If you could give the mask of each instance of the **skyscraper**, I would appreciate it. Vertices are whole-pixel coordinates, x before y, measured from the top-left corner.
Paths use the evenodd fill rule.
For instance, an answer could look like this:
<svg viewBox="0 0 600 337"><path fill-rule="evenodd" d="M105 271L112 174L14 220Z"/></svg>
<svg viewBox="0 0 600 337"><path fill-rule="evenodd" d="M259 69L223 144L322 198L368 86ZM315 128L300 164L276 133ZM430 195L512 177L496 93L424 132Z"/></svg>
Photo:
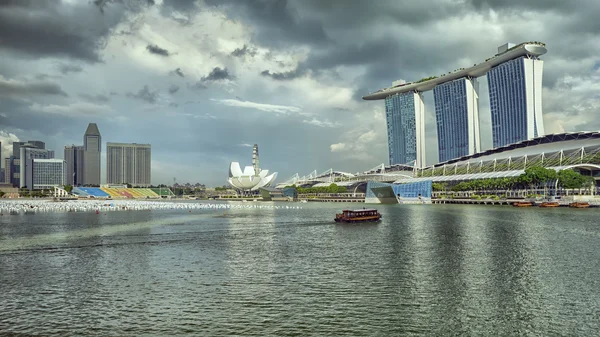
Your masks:
<svg viewBox="0 0 600 337"><path fill-rule="evenodd" d="M455 80L438 85L433 89L434 93L438 139L438 149L439 161L442 162L467 155L473 154L480 151L479 115L478 108L478 85L476 79L463 78Z"/></svg>
<svg viewBox="0 0 600 337"><path fill-rule="evenodd" d="M542 82L543 62L535 56L523 56L493 67L488 73L493 147L495 148L544 135L544 129L542 113Z"/></svg>
<svg viewBox="0 0 600 337"><path fill-rule="evenodd" d="M127 183L137 187L146 187L151 185L151 145L147 144L109 143L107 145L107 184L120 184Z"/></svg>
<svg viewBox="0 0 600 337"><path fill-rule="evenodd" d="M54 159L54 151L43 149L36 148L30 144L24 144L20 146L20 155L19 162L20 160L19 171L19 188L27 187L30 191L34 188L33 183L33 163L34 159Z"/></svg>
<svg viewBox="0 0 600 337"><path fill-rule="evenodd" d="M392 123L390 128L389 111L396 105L393 96L408 93L423 93L433 89L435 102L436 118L438 133L439 158L442 162L481 151L479 124L478 97L479 93L476 78L488 75L491 114L493 131L492 136L493 146L497 147L544 135L544 129L542 115L542 80L543 62L538 59L547 52L544 43L532 41L516 45L506 44L498 48L498 53L482 62L467 68L460 68L442 75L426 77L410 83L395 83L390 87L373 92L362 98L366 100L386 100L386 112L388 112L388 134L390 157L390 163L398 153L404 153L402 148L398 149L397 139L406 138L410 136L399 134L401 130Z"/></svg>
<svg viewBox="0 0 600 337"><path fill-rule="evenodd" d="M21 147L27 144L27 147L41 149L45 149L45 143L41 141L30 141L24 142L12 142L13 151L13 155L7 158L5 172L5 182L13 185L14 186L21 186L20 181L20 167ZM54 154L52 151L52 156Z"/></svg>
<svg viewBox="0 0 600 337"><path fill-rule="evenodd" d="M89 123L89 124L84 135L83 179L82 183L85 185L100 185L101 147L101 136L96 123Z"/></svg>
<svg viewBox="0 0 600 337"><path fill-rule="evenodd" d="M64 151L64 159L66 163L66 170L67 174L66 183L73 186L83 185L84 150L83 146L70 145L72 146L65 146Z"/></svg>
<svg viewBox="0 0 600 337"><path fill-rule="evenodd" d="M414 165L418 167L425 165L424 133L424 118L425 108L422 96L419 92L406 92L390 96L385 99L389 157L389 161L390 165L399 164L405 164Z"/></svg>

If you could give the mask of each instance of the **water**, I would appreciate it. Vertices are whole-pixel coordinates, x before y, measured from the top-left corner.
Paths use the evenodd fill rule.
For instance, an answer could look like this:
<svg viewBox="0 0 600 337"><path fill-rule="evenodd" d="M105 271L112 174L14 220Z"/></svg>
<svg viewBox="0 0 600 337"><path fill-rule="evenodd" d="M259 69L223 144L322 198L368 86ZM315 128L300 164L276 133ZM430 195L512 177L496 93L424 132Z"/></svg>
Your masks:
<svg viewBox="0 0 600 337"><path fill-rule="evenodd" d="M80 336L291 335L313 336L370 335L511 335L595 335L600 329L600 209L521 209L495 206L441 205L379 206L384 218L380 224L341 225L331 221L342 204L307 204L296 210L266 209L234 209L223 216L222 211L144 211L95 213L48 213L0 217L0 335L21 336Z"/></svg>

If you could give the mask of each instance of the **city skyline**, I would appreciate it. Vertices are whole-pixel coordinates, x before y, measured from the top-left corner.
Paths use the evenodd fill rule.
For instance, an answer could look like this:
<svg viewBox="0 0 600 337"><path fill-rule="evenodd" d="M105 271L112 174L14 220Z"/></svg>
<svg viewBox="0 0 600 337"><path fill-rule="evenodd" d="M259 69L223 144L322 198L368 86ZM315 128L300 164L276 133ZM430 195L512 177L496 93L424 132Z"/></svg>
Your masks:
<svg viewBox="0 0 600 337"><path fill-rule="evenodd" d="M3 161L10 154L9 141L40 139L57 152L68 144L81 144L81 130L90 122L97 122L103 139L125 142L152 143L153 184L201 180L208 185L221 185L229 162L243 156L250 145L258 142L266 155L261 159L283 179L296 173L333 168L357 172L389 160L385 108L381 102L363 102L360 97L398 79L418 79L476 63L490 56L495 47L509 41L545 41L550 52L544 56L543 103L545 133L600 129L600 124L594 117L597 110L600 69L598 34L593 15L596 3L581 1L576 7L555 3L541 7L533 0L511 5L477 1L405 3L393 1L368 4L353 2L341 5L302 1L238 3L228 1L178 2L164 0L148 6L139 2L67 2L14 2L0 6L2 44L0 53L5 61L0 67L0 137ZM433 92L424 93L426 166L439 161ZM493 147L491 115L487 79L480 82L481 149ZM53 28L42 44L32 32L41 30L50 24ZM338 16L341 8L345 11L343 20ZM101 153L102 164L107 154Z"/></svg>

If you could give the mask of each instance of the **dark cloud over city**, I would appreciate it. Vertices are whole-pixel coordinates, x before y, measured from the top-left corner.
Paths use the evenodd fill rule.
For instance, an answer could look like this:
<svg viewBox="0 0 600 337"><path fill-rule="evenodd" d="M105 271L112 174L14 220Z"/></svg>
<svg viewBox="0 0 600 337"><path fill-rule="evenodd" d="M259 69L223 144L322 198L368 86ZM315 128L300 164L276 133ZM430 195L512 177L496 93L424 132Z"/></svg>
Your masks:
<svg viewBox="0 0 600 337"><path fill-rule="evenodd" d="M0 135L5 157L7 141L35 139L43 140L60 155L65 144L80 144L88 122L97 122L104 141L152 143L153 182L186 181L217 185L225 183L229 161L250 164L251 152L245 144L259 143L262 166L278 173L280 181L298 172L302 175L331 168L352 172L369 169L387 160L387 142L384 102L361 100L362 95L389 85L395 80L416 80L476 64L495 54L498 46L508 42L543 41L549 52L544 56L544 119L547 133L600 129L600 120L595 117L600 106L600 5L596 0L557 1L553 0L433 0L429 1L289 0L238 1L230 0L104 0L86 1L64 0L0 0ZM432 94L425 93L428 164L438 157ZM479 79L483 148L491 146L486 78Z"/></svg>

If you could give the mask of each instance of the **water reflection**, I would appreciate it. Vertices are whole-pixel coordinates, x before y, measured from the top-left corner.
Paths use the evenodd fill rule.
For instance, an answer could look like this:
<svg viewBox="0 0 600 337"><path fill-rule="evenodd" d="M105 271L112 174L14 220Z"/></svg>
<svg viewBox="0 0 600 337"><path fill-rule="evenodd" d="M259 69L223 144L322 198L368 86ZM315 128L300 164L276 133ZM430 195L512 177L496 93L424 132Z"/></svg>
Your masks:
<svg viewBox="0 0 600 337"><path fill-rule="evenodd" d="M14 239L0 239L0 334L9 331L32 335L218 335L222 334L245 335L456 335L473 334L592 335L600 326L594 315L600 310L598 287L600 265L598 211L570 213L566 209L549 212L498 207L405 205L378 207L384 216L380 224L339 225L332 222L335 212L346 205L310 204L299 210L264 209L230 210L228 216L213 212L121 212L117 215L73 214L45 214L0 219L0 233Z"/></svg>

